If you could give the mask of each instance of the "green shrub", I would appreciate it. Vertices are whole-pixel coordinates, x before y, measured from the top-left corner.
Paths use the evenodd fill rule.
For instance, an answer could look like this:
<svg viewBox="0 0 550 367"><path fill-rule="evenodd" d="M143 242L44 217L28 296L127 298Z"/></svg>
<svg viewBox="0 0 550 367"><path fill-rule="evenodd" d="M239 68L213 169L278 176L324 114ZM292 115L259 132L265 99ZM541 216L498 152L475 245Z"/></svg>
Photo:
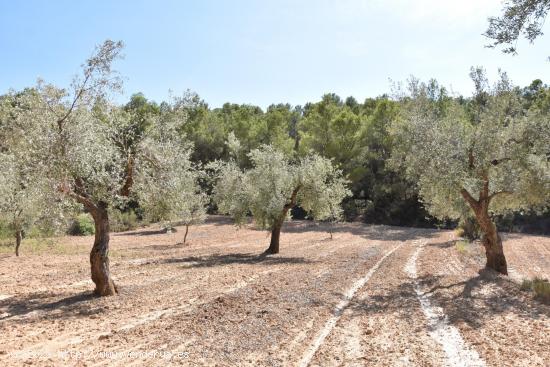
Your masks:
<svg viewBox="0 0 550 367"><path fill-rule="evenodd" d="M91 235L95 233L95 228L93 220L91 216L87 213L83 213L78 215L73 221L68 230L68 234L73 235Z"/></svg>
<svg viewBox="0 0 550 367"><path fill-rule="evenodd" d="M550 284L547 280L536 277L531 280L527 279L523 280L521 285L521 289L525 291L532 291L537 299L541 300L545 303L550 303Z"/></svg>
<svg viewBox="0 0 550 367"><path fill-rule="evenodd" d="M473 241L481 237L481 232L479 226L476 221L473 217L467 217L461 219L458 225L457 230L457 235L458 235L467 239L470 241Z"/></svg>
<svg viewBox="0 0 550 367"><path fill-rule="evenodd" d="M534 278L532 288L535 294L535 297L538 298L547 303L550 303L550 284L547 280L538 278Z"/></svg>
<svg viewBox="0 0 550 367"><path fill-rule="evenodd" d="M127 212L122 212L118 210L113 210L110 214L110 227L113 232L121 232L136 229L140 224L136 214L133 210L125 211Z"/></svg>

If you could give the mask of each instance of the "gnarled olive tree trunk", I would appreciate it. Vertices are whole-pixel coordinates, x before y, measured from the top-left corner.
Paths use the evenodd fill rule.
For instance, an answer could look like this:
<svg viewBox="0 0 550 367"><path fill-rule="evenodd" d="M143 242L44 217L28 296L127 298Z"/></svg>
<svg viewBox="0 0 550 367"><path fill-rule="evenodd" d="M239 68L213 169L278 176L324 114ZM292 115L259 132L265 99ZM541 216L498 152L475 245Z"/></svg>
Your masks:
<svg viewBox="0 0 550 367"><path fill-rule="evenodd" d="M268 248L265 252L265 254L275 254L279 253L280 234L282 226L282 222L277 222L273 227L271 233L271 235L270 244ZM284 215L286 218L286 212L285 210Z"/></svg>
<svg viewBox="0 0 550 367"><path fill-rule="evenodd" d="M110 273L109 262L109 248L110 232L107 205L105 202L101 202L91 207L87 207L94 220L95 230L95 237L93 246L90 254L91 276L96 287L93 293L99 296L107 296L117 294L117 289Z"/></svg>
<svg viewBox="0 0 550 367"><path fill-rule="evenodd" d="M489 215L489 203L495 194L491 195L488 194L488 181L486 181L483 189L480 194L480 199L476 200L464 189L461 190L461 194L471 207L475 215L476 220L479 225L482 232L482 243L485 249L486 255L486 267L494 270L504 275L508 275L506 258L505 257L501 238L497 231L496 225L493 222Z"/></svg>
<svg viewBox="0 0 550 367"><path fill-rule="evenodd" d="M183 244L184 244L185 246L187 237L189 230L189 224L186 224L186 228L184 236Z"/></svg>
<svg viewBox="0 0 550 367"><path fill-rule="evenodd" d="M16 256L19 256L19 250L22 240L22 230L20 229L16 229L15 234L16 243L15 246L15 252Z"/></svg>
<svg viewBox="0 0 550 367"><path fill-rule="evenodd" d="M290 198L288 203L284 206L280 217L276 221L273 225L271 233L271 237L270 244L268 248L263 254L275 254L279 253L280 235L282 226L289 210L293 208L296 204L297 195L301 187L302 186L297 186L293 191Z"/></svg>
<svg viewBox="0 0 550 367"><path fill-rule="evenodd" d="M501 238L497 231L496 227L489 215L487 209L482 209L475 214L478 223L483 233L482 238L482 243L485 249L486 255L486 267L494 270L504 275L508 275L507 268L507 263L505 257Z"/></svg>

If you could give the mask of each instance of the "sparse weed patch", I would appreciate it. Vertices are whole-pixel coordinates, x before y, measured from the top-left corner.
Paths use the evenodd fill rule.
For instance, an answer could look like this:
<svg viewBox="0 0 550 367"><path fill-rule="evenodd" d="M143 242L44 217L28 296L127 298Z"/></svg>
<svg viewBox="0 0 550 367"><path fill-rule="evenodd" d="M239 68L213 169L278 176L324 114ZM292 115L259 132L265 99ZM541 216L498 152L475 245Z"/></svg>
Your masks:
<svg viewBox="0 0 550 367"><path fill-rule="evenodd" d="M67 246L62 246L56 243L53 239L47 238L24 238L21 247L21 252L24 256L24 254L50 253L62 254L68 252ZM0 241L0 253L14 253L15 247L14 240L10 239L4 239Z"/></svg>
<svg viewBox="0 0 550 367"><path fill-rule="evenodd" d="M526 279L524 279L521 284L520 289L523 291L528 291L532 290L532 280Z"/></svg>
<svg viewBox="0 0 550 367"><path fill-rule="evenodd" d="M464 240L459 240L461 241L456 241L455 246L456 250L461 254L463 255L467 255L470 251L470 248L471 246L469 242Z"/></svg>
<svg viewBox="0 0 550 367"><path fill-rule="evenodd" d="M523 291L533 291L535 298L540 300L545 303L550 303L550 282L546 279L536 277L532 280L528 279L524 279L520 287Z"/></svg>
<svg viewBox="0 0 550 367"><path fill-rule="evenodd" d="M83 244L64 241L57 237L24 237L21 244L20 253L22 256L29 255L39 255L43 254L56 255L73 255L89 251L89 247L90 243ZM0 254L15 254L15 239L11 238L0 239Z"/></svg>

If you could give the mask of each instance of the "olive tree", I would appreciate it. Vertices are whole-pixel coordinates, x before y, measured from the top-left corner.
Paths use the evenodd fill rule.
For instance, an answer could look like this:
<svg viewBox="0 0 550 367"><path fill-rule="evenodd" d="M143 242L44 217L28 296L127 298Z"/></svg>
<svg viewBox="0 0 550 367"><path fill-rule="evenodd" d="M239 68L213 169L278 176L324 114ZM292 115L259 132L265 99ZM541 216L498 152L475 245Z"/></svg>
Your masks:
<svg viewBox="0 0 550 367"><path fill-rule="evenodd" d="M19 250L23 236L24 231L30 227L35 222L39 216L43 207L42 187L36 182L38 178L19 161L16 155L7 153L0 153L0 196L0 218L6 221L9 225L15 238L15 254L19 257Z"/></svg>
<svg viewBox="0 0 550 367"><path fill-rule="evenodd" d="M146 153L139 162L135 185L140 204L149 218L156 221L167 221L167 229L171 228L172 222L183 223L186 227L183 244L185 244L190 226L205 221L206 215L207 195L200 190L199 181L204 173L191 163L190 158L192 153L191 146L177 130L180 120L176 113L176 119L171 113L167 116L163 116L156 122L141 146Z"/></svg>
<svg viewBox="0 0 550 367"><path fill-rule="evenodd" d="M494 87L489 87L483 73L478 70L473 70L477 93L465 106L441 93L436 89L414 80L410 85L410 94L402 96L403 114L391 127L395 140L392 159L393 166L402 170L417 183L422 200L431 214L440 218L460 218L465 205L470 208L482 232L482 241L486 254L486 267L507 275L507 266L501 239L491 216L495 214L543 207L549 203L550 183L550 119L547 113L535 110L524 111L519 94L504 74Z"/></svg>
<svg viewBox="0 0 550 367"><path fill-rule="evenodd" d="M56 196L49 188L44 177L44 173L36 159L33 159L32 148L28 138L28 121L19 119L20 111L29 110L30 106L25 103L26 97L35 94L36 90L28 89L19 93L10 93L0 98L0 219L8 223L15 239L15 254L19 257L19 249L25 232L43 216L55 214L54 210L59 208L49 198Z"/></svg>
<svg viewBox="0 0 550 367"><path fill-rule="evenodd" d="M19 112L18 120L27 123L27 137L32 147L29 152L39 163L50 186L65 199L70 199L82 205L93 217L95 228L95 239L90 254L91 277L95 285L94 293L101 296L112 295L118 293L109 268L109 243L110 237L109 210L113 207L120 207L130 195L134 195L135 178L144 160L153 159L149 147L162 143L152 135L148 140L147 130L127 128L139 123L135 121L136 115L109 102L110 92L118 90L121 86L120 80L111 68L112 63L120 54L122 47L120 42L105 41L83 65L82 75L76 77L69 89L62 89L40 82L36 88L37 92L26 96L26 103L32 107ZM150 180L157 180L156 175L162 173L162 167L150 171ZM180 163L184 166L188 164L185 160Z"/></svg>
<svg viewBox="0 0 550 367"><path fill-rule="evenodd" d="M342 177L342 173L333 165L331 161L318 155L309 155L293 163L288 156L270 146L263 146L250 152L249 156L253 168L243 171L232 161L225 163L217 163L215 167L217 173L213 196L214 201L218 206L220 212L231 215L239 225L245 223L247 215L251 213L257 226L271 231L271 242L265 254L275 254L279 252L280 233L283 223L289 216L289 210L298 204L314 218L321 220L328 218L335 213L334 207L339 206L341 201L351 193L347 188L347 181Z"/></svg>
<svg viewBox="0 0 550 367"><path fill-rule="evenodd" d="M103 296L117 294L117 289L110 273L109 260L109 207L113 202L122 200L121 190L130 178L127 174L125 157L113 142L111 125L104 123L105 119L111 120L125 118L121 112L106 101L108 91L120 89L120 79L111 71L111 64L119 55L123 44L107 41L83 64L82 75L75 77L70 89L63 89L41 82L37 86L38 94L31 96L33 108L23 112L23 118L33 122L31 131L34 146L45 169L48 179L60 194L81 204L93 217L95 228L95 239L90 255L91 277L96 286L93 293Z"/></svg>
<svg viewBox="0 0 550 367"><path fill-rule="evenodd" d="M341 205L341 197L338 202L338 198L330 198L329 201L328 215L323 220L328 223L328 230L331 240L333 239L333 235L334 229L335 224L343 220L343 209ZM331 191L329 195L339 195L339 193L335 191Z"/></svg>
<svg viewBox="0 0 550 367"><path fill-rule="evenodd" d="M15 239L15 254L19 257L19 249L23 236L24 227L31 224L34 220L36 216L35 204L36 204L33 193L34 186L28 186L32 181L29 176L30 171L25 169L25 165L18 161L14 148L19 139L20 134L15 134L9 131L12 124L8 122L13 108L12 98L8 95L0 96L0 210L0 219L7 223L12 231Z"/></svg>

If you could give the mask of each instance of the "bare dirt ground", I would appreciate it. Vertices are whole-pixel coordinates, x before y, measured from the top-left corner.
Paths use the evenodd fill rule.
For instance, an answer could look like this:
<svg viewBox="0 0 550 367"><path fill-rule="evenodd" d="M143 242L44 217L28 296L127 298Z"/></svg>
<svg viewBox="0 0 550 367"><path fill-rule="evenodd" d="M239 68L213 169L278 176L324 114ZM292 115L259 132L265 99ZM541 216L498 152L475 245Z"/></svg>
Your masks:
<svg viewBox="0 0 550 367"><path fill-rule="evenodd" d="M0 365L79 366L168 366L172 365L209 366L550 366L550 307L534 300L531 294L520 290L517 282L526 277L550 277L550 237L505 235L505 250L511 270L509 278L478 270L483 267L483 254L476 244L466 251L456 250L453 232L357 224L337 225L332 241L325 228L306 221L294 221L286 225L281 236L281 254L267 257L259 256L269 242L266 232L251 229L236 229L225 217L211 217L206 224L192 228L185 246L181 245L184 230L171 234L161 234L156 227L112 235L111 267L121 293L115 297L95 298L91 296L92 283L89 279L88 258L92 237L66 237L58 240L71 251L25 254L24 243L21 258L6 254L0 255Z"/></svg>

